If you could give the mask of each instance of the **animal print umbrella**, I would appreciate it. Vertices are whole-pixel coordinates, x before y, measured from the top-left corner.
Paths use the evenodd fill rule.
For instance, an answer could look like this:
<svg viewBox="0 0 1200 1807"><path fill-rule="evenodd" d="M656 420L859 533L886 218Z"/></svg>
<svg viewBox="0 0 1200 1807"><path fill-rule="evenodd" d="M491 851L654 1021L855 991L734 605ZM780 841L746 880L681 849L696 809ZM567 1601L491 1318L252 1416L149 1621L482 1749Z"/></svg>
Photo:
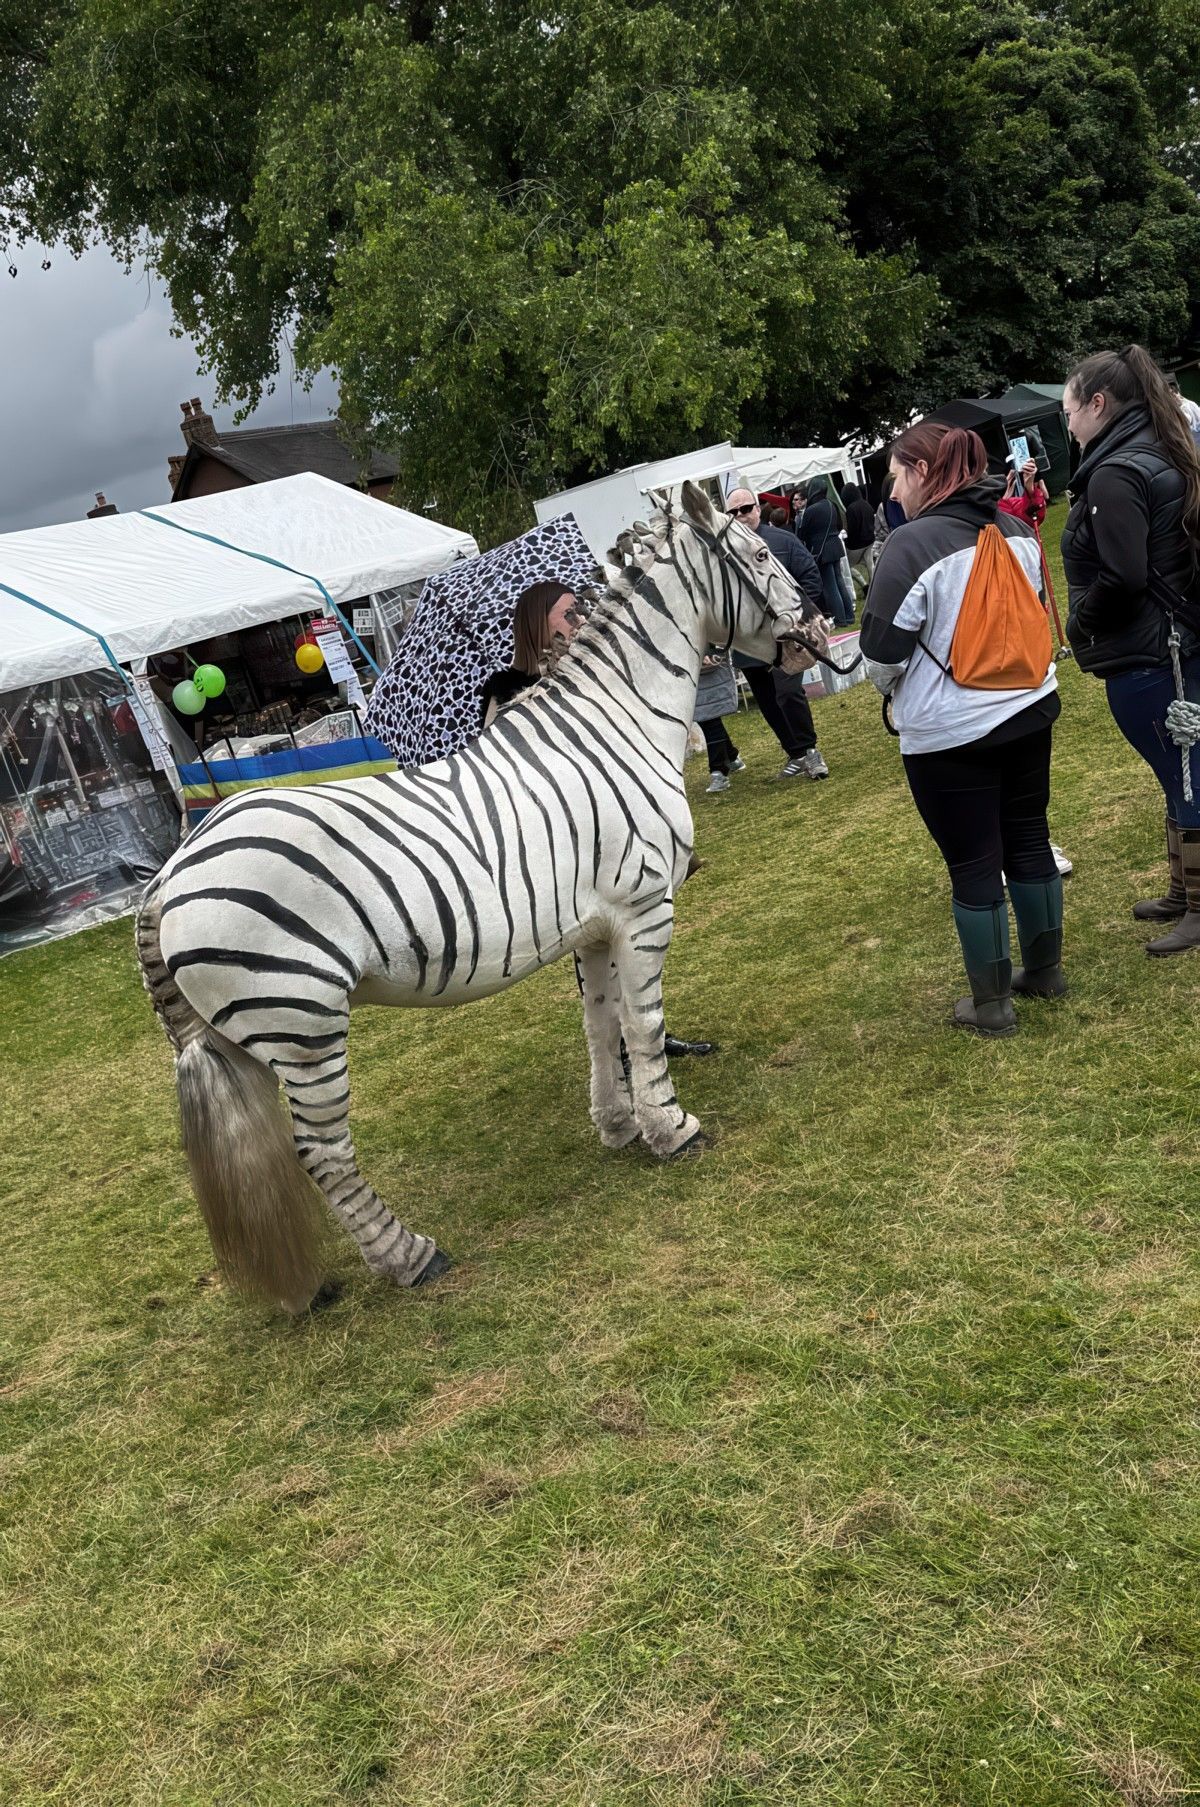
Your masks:
<svg viewBox="0 0 1200 1807"><path fill-rule="evenodd" d="M480 693L487 678L511 665L514 651L513 620L517 599L528 586L539 581L556 581L575 592L593 585L597 576L596 563L573 516L568 513L538 526L513 541L429 577L394 657L376 683L367 714L367 729L387 745L401 766L427 764L455 753L479 734Z"/></svg>

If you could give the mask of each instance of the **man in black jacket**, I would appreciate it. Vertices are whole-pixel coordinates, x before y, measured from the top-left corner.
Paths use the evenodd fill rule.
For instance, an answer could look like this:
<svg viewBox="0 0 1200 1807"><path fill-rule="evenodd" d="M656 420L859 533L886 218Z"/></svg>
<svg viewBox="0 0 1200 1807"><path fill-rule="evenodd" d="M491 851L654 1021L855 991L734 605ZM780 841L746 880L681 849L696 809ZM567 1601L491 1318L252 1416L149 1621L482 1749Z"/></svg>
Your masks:
<svg viewBox="0 0 1200 1807"><path fill-rule="evenodd" d="M829 777L828 767L818 749L812 712L801 674L789 675L760 661L735 653L732 661L743 672L760 709L788 758L779 776L787 779L803 776L816 780ZM761 524L761 508L754 493L741 487L728 495L727 512L755 530L801 589L815 614L822 614L823 591L819 569L810 552L787 530Z"/></svg>

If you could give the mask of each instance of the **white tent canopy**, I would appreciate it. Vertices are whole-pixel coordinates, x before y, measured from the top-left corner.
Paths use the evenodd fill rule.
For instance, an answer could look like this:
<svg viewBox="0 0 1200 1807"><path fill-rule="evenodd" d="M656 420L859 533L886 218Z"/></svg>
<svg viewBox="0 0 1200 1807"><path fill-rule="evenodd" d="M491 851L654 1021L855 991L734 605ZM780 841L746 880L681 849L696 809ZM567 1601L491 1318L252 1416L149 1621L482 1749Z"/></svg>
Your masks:
<svg viewBox="0 0 1200 1807"><path fill-rule="evenodd" d="M859 460L845 447L817 447L801 448L734 447L733 454L740 475L746 486L759 493L781 490L784 486L802 486L816 476L837 474L850 481L857 480Z"/></svg>
<svg viewBox="0 0 1200 1807"><path fill-rule="evenodd" d="M479 551L472 536L396 508L310 472L139 512L0 535L0 692L103 667L108 662L98 634L122 662L325 606L316 578L340 608L355 598L417 580Z"/></svg>

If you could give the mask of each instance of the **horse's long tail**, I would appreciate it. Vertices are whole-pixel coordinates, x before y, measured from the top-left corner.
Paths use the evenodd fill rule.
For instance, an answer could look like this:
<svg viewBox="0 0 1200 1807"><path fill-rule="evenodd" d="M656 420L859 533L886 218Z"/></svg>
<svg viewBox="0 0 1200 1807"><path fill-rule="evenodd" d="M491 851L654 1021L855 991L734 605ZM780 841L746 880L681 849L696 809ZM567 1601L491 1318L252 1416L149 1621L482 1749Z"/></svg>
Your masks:
<svg viewBox="0 0 1200 1807"><path fill-rule="evenodd" d="M156 880L144 897L136 919L135 939L145 987L175 1050L182 1139L196 1197L220 1267L233 1285L298 1312L306 1309L319 1285L314 1190L296 1157L289 1125L280 1107L277 1082L270 1070L215 1030L196 1012L181 992L163 958L159 936L160 899Z"/></svg>

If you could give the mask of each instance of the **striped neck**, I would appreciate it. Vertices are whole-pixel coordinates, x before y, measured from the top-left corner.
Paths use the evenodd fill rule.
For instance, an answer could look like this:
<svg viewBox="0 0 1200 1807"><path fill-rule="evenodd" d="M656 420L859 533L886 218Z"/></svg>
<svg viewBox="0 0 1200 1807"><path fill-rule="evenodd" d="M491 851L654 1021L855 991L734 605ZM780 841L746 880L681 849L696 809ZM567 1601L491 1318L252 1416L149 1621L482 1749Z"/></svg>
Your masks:
<svg viewBox="0 0 1200 1807"><path fill-rule="evenodd" d="M600 708L615 727L625 721L629 732L646 740L660 756L681 772L708 629L706 600L667 542L644 557L645 568L631 570L628 581L609 587L564 654L549 680L549 689L559 687Z"/></svg>

